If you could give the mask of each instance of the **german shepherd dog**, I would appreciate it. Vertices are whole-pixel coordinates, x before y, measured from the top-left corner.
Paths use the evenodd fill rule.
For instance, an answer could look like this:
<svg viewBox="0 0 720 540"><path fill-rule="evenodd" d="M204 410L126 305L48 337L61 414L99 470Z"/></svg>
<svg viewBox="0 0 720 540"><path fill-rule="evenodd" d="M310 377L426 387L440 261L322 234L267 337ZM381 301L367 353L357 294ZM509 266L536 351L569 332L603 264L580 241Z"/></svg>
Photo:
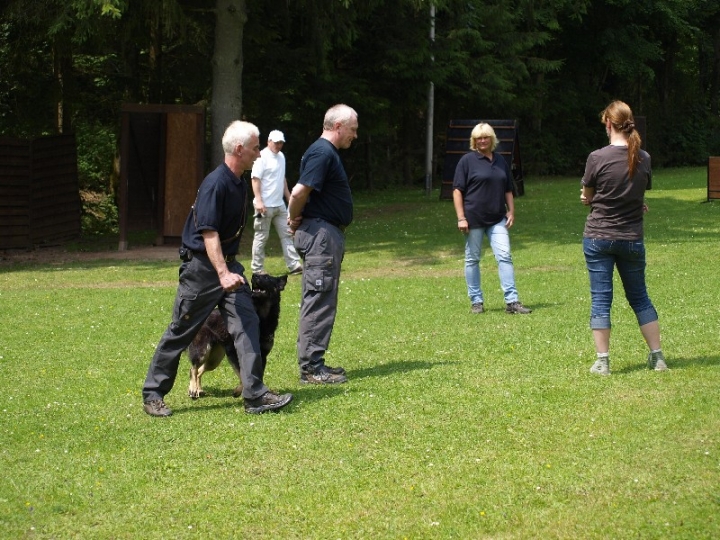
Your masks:
<svg viewBox="0 0 720 540"><path fill-rule="evenodd" d="M216 308L206 320L188 349L188 355L191 363L188 395L195 400L204 394L201 384L201 377L205 372L215 370L226 355L240 382L233 392L233 397L240 397L243 388L240 376L240 364L233 340L227 329L219 310ZM264 372L268 356L274 346L274 335L279 322L281 292L286 287L287 275L276 277L266 274L253 274L251 279L252 289L252 300L259 319L260 345L263 369Z"/></svg>

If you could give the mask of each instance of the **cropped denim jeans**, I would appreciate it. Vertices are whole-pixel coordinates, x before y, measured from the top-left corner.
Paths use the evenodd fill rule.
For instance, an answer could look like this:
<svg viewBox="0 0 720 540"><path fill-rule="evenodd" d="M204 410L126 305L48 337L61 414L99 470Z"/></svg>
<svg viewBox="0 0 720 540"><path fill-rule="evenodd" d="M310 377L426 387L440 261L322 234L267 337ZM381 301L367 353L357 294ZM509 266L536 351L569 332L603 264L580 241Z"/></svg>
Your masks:
<svg viewBox="0 0 720 540"><path fill-rule="evenodd" d="M613 278L614 268L617 267L623 286L626 297L635 314L640 326L658 320L658 315L647 293L645 278L645 247L643 241L611 240L592 238L583 238L583 249L589 276L591 296L591 305L590 328L596 330L611 328L611 309L613 298Z"/></svg>
<svg viewBox="0 0 720 540"><path fill-rule="evenodd" d="M519 297L516 289L513 263L510 248L510 242L508 230L506 226L507 221L505 217L501 222L489 227L475 228L470 229L466 237L465 254L465 275L467 286L468 296L472 304L484 302L481 285L480 262L483 237L487 235L497 263L500 282L506 304L518 301Z"/></svg>

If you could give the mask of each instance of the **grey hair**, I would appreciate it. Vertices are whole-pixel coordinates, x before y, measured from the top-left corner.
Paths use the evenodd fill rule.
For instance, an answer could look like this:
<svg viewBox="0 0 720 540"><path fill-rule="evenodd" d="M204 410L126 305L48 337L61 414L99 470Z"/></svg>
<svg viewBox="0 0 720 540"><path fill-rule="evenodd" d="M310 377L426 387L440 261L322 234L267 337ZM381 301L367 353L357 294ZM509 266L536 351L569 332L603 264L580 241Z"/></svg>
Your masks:
<svg viewBox="0 0 720 540"><path fill-rule="evenodd" d="M232 154L237 146L239 144L245 147L253 136L260 138L259 137L259 129L254 124L243 121L233 121L227 128L222 139L222 146L225 154Z"/></svg>
<svg viewBox="0 0 720 540"><path fill-rule="evenodd" d="M357 112L352 108L344 104L337 104L330 108L326 113L324 118L323 127L324 130L331 130L336 123L344 124L348 123L351 119L359 117L358 116Z"/></svg>

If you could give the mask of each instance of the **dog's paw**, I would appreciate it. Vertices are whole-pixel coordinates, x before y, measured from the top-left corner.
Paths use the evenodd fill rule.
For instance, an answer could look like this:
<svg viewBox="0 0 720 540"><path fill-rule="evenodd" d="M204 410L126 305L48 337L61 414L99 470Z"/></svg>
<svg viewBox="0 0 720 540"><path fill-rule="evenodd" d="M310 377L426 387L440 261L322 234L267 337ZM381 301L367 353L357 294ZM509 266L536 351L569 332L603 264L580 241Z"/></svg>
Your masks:
<svg viewBox="0 0 720 540"><path fill-rule="evenodd" d="M240 384L234 389L233 393L233 397L237 398L242 396L243 387L242 384Z"/></svg>
<svg viewBox="0 0 720 540"><path fill-rule="evenodd" d="M197 399L205 395L205 392L201 389L203 388L196 388L191 386L188 391L188 396L192 398L193 399Z"/></svg>

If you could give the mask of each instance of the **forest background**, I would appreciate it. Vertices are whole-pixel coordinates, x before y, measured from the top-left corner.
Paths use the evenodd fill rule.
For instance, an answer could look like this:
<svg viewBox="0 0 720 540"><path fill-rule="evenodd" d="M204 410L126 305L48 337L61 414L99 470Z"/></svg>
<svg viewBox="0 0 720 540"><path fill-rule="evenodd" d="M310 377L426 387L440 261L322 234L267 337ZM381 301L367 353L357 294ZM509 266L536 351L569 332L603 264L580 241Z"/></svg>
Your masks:
<svg viewBox="0 0 720 540"><path fill-rule="evenodd" d="M207 169L221 160L219 137L229 121L242 117L260 126L262 145L269 130L282 129L287 138L288 179L293 185L302 152L320 134L323 112L334 103L345 102L360 112L359 140L343 155L355 189L383 189L424 184L429 85L434 85L433 181L439 185L447 123L452 119L517 119L524 176L581 175L588 152L606 142L598 114L612 98L628 101L636 115L647 117L646 145L656 167L706 164L707 156L720 153L720 3L713 0L350 0L8 0L0 12L0 136L27 138L73 132L78 140L78 162L87 233L116 227L116 192L121 106L125 103L201 104L208 112Z"/></svg>

